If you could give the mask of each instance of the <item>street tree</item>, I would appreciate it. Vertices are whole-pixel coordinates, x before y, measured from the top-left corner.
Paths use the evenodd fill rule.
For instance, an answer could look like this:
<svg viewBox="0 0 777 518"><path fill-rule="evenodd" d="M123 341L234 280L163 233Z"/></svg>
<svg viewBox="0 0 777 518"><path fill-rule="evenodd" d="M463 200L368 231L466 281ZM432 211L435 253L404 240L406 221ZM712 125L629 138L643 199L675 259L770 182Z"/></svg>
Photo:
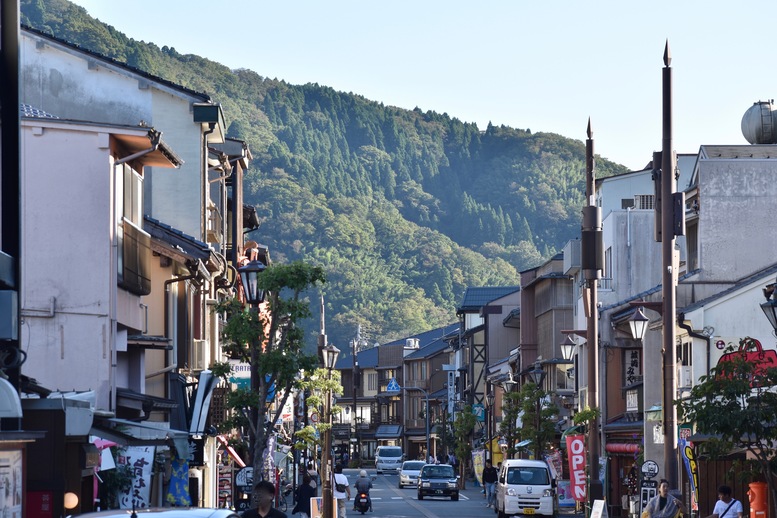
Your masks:
<svg viewBox="0 0 777 518"><path fill-rule="evenodd" d="M745 474L768 484L774 509L772 515L777 517L777 451L773 448L777 441L777 421L774 410L777 406L777 369L768 362L759 342L752 338L746 337L740 340L738 348L728 347L719 363L691 389L690 396L677 402L678 412L685 422L693 424L696 433L707 435L710 439L700 444L699 457L717 458L738 450L747 452L747 459L744 463Z"/></svg>
<svg viewBox="0 0 777 518"><path fill-rule="evenodd" d="M306 293L326 281L322 268L298 262L285 265L270 265L258 275L258 286L267 296L259 308L250 308L235 297L218 304L214 310L226 314L226 323L222 331L222 347L227 357L250 364L251 376L250 386L228 392L225 405L231 410L230 415L221 427L223 431L236 430L246 448L253 467L255 480L270 476L266 460L272 459L273 433L274 423L279 421L283 407L293 390L301 386L301 381L314 372L319 362L316 354L306 354L304 350L304 333L300 322L312 316ZM231 366L227 361L212 365L213 373L227 380L231 374Z"/></svg>
<svg viewBox="0 0 777 518"><path fill-rule="evenodd" d="M527 382L522 385L518 395L521 410L523 414L521 435L523 440L531 440L535 458L540 459L543 452L549 449L557 434L555 425L559 411L557 406L553 403L549 392L532 382Z"/></svg>
<svg viewBox="0 0 777 518"><path fill-rule="evenodd" d="M300 383L300 389L307 395L306 401L308 409L316 409L320 418L319 424L313 425L309 424L295 433L295 449L312 452L314 464L318 465L318 450L323 450L325 433L332 429L325 414L325 401L330 390L334 398L343 394L340 371L332 369L331 376L325 368L319 368L314 371L311 376L304 378ZM342 408L333 404L331 411L333 415L341 414Z"/></svg>
<svg viewBox="0 0 777 518"><path fill-rule="evenodd" d="M472 436L476 422L476 417L473 412L472 406L468 405L460 412L457 412L454 422L454 435L456 443L456 455L460 462L460 488L465 490L465 477L461 476L465 466L471 465L472 443Z"/></svg>
<svg viewBox="0 0 777 518"><path fill-rule="evenodd" d="M500 434L503 436L506 443L506 458L510 459L514 457L517 452L515 444L522 440L521 433L522 429L516 425L522 411L522 395L518 392L511 391L504 393L503 400L503 418L500 424Z"/></svg>

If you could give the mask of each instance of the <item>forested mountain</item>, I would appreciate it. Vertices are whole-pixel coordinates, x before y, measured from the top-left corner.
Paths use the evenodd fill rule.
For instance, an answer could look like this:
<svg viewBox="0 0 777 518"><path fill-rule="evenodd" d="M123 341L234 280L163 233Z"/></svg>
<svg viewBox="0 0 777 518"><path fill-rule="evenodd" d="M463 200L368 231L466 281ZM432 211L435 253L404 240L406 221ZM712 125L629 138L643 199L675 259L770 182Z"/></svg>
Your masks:
<svg viewBox="0 0 777 518"><path fill-rule="evenodd" d="M254 157L246 182L245 200L255 206L263 224L249 237L269 247L274 261L302 260L324 266L328 274L325 292L328 338L342 349L353 336L358 323L369 341L384 342L455 321L455 307L467 286L517 285L519 271L536 266L579 233L584 190L584 147L582 142L547 133L490 125L483 132L474 124L431 111L405 110L317 84L293 85L244 69L233 70L200 56L181 54L169 46L137 41L90 17L84 9L65 0L21 0L22 23L162 78L208 94L224 108L230 136L247 140ZM627 169L598 158L597 176L607 176ZM311 336L317 332L318 319L310 321Z"/></svg>

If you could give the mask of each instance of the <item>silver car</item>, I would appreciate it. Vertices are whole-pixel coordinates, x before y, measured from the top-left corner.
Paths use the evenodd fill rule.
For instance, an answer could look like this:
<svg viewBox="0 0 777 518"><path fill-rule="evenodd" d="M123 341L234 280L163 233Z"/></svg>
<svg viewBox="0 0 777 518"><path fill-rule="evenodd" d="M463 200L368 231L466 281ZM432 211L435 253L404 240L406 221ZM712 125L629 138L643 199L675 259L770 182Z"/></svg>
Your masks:
<svg viewBox="0 0 777 518"><path fill-rule="evenodd" d="M401 490L405 486L417 486L417 480L421 469L426 463L423 461L405 461L400 469L398 486Z"/></svg>

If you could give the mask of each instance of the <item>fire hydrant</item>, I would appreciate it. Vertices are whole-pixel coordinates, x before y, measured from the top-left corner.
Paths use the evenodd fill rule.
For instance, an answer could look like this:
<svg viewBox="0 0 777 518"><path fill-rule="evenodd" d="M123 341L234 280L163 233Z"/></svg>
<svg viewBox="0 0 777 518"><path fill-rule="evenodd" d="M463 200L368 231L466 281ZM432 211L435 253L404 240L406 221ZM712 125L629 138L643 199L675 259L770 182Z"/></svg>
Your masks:
<svg viewBox="0 0 777 518"><path fill-rule="evenodd" d="M748 496L750 505L750 518L768 518L768 499L767 484L764 482L754 482L749 484Z"/></svg>

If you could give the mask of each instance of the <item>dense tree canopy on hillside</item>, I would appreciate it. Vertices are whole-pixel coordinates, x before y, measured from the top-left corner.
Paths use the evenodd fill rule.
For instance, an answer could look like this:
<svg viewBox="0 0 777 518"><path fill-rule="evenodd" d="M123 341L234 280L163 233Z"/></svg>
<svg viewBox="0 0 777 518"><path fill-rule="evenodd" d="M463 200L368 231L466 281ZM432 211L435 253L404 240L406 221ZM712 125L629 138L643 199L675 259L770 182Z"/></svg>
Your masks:
<svg viewBox="0 0 777 518"><path fill-rule="evenodd" d="M275 261L303 260L325 267L329 281L326 288L328 333L334 344L348 343L358 323L371 342L394 339L448 323L455 320L455 307L467 286L518 285L520 271L537 265L579 233L584 186L584 147L582 142L552 134L490 125L483 132L474 124L431 111L403 110L317 84L293 85L245 69L231 70L204 57L181 54L163 43L139 42L90 17L84 9L63 0L21 0L22 23L185 87L207 93L224 107L230 136L247 140L254 157L246 182L246 202L255 205L263 225L249 237L270 246ZM626 171L623 167L599 159L597 176Z"/></svg>

